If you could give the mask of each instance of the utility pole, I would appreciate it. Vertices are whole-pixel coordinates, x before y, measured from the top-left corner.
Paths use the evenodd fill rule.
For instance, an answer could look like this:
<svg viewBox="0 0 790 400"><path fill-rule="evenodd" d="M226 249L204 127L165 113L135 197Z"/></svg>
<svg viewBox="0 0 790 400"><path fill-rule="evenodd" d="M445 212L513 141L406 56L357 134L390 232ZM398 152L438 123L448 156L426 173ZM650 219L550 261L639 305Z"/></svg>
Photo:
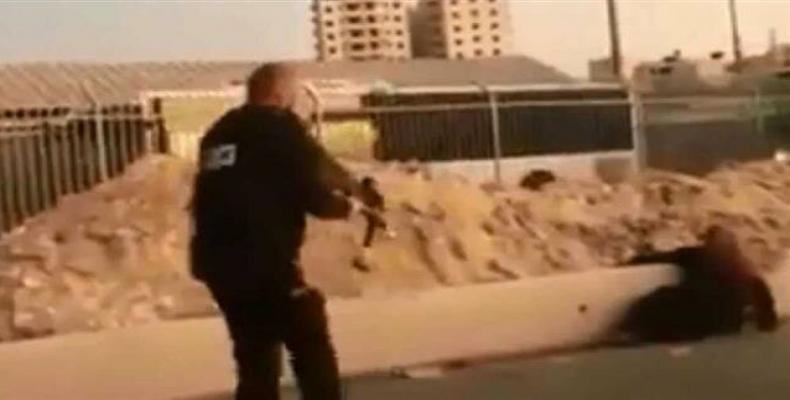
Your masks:
<svg viewBox="0 0 790 400"><path fill-rule="evenodd" d="M620 42L620 36L616 0L607 0L607 4L609 28L610 37L611 53L612 73L618 80L622 79L622 56Z"/></svg>
<svg viewBox="0 0 790 400"><path fill-rule="evenodd" d="M733 46L734 66L735 71L739 71L742 63L743 56L741 46L741 41L739 33L736 0L728 0L729 10L731 23L732 37Z"/></svg>

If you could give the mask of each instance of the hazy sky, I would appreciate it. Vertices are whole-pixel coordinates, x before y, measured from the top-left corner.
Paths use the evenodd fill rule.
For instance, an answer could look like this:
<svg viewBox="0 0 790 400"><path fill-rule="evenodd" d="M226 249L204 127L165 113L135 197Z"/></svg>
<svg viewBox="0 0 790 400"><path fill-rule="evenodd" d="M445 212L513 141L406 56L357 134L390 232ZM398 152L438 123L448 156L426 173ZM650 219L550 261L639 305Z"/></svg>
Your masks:
<svg viewBox="0 0 790 400"><path fill-rule="evenodd" d="M312 58L313 54L308 0L206 1L146 1L98 0L66 1L0 0L0 61L69 60L127 61L136 60ZM632 59L654 59L679 48L689 55L703 56L713 49L725 50L729 55L731 49L726 0L619 0L621 25L626 57ZM517 52L533 56L578 76L585 76L587 59L604 55L608 52L605 0L510 0ZM769 28L776 28L780 41L790 42L790 0L738 0L743 41L747 52L763 52L767 45Z"/></svg>

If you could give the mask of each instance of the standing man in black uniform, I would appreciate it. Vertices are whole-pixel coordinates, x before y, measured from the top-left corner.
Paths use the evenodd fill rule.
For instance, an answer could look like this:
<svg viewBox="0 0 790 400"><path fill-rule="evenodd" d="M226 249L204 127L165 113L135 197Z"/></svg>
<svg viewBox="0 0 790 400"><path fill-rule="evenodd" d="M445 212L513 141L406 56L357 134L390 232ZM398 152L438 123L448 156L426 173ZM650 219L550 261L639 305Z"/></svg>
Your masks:
<svg viewBox="0 0 790 400"><path fill-rule="evenodd" d="M306 285L298 264L299 250L303 240L306 214L333 219L347 218L357 203L346 195L365 197L358 183L310 137L299 119L291 110L298 93L298 83L294 71L286 65L267 63L252 73L247 83L247 103L221 116L200 143L200 170L196 179L193 203L194 234L192 240L192 267L194 276L207 285L223 313L233 342L238 376L236 399L278 399L282 344L289 350L292 365L304 400L338 400L341 396L336 356L331 342L322 293Z"/></svg>

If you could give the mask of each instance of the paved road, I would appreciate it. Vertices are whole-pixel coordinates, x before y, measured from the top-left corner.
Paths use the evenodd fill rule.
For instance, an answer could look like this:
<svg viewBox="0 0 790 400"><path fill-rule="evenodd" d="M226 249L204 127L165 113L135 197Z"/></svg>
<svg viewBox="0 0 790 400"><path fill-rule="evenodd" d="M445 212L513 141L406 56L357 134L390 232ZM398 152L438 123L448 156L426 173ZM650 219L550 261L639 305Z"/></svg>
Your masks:
<svg viewBox="0 0 790 400"><path fill-rule="evenodd" d="M596 350L579 354L492 363L456 370L439 377L419 379L396 379L384 377L357 378L346 383L348 398L354 400L446 399L461 400L590 399L613 400L718 400L735 399L784 400L790 398L790 329L785 329L775 334L750 333L737 337L715 339L689 345ZM294 400L299 397L290 389L284 399Z"/></svg>

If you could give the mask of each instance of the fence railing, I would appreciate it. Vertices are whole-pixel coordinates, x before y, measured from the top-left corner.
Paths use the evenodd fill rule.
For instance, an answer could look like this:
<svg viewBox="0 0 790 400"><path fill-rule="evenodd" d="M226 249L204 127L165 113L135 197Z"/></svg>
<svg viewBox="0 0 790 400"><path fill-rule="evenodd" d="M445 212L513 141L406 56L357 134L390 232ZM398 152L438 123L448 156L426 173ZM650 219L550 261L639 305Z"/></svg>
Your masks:
<svg viewBox="0 0 790 400"><path fill-rule="evenodd" d="M724 161L738 161L769 157L775 149L790 146L790 99L783 97L699 98L641 99L633 95L604 98L518 99L489 93L488 101L479 95L475 101L428 104L367 104L351 111L311 110L318 117L320 140L329 150L343 156L372 158L382 160L416 160L437 164L461 165L460 173L487 174L485 179L501 179L503 167L520 173L532 167L558 168L557 160L586 163L582 168L597 169L600 165L577 155L603 155L603 168L623 168L621 161L613 163L609 153L624 154L631 165L699 173L710 169ZM82 109L59 108L48 110L0 111L0 236L39 213L54 207L63 196L87 190L124 172L129 164L149 153L164 151L189 159L196 157L199 140L216 118L242 101L240 91L145 92L136 103L120 106L98 106Z"/></svg>
<svg viewBox="0 0 790 400"><path fill-rule="evenodd" d="M243 99L241 90L236 89L222 90L161 91L146 91L141 94L141 103L149 105L148 109L152 111L152 117L158 121L159 128L166 133L162 138L162 148L167 152L185 159L194 160L197 156L200 139L215 120L228 110L240 104Z"/></svg>
<svg viewBox="0 0 790 400"><path fill-rule="evenodd" d="M24 223L27 219L56 206L63 196L82 192L123 173L128 165L150 152L158 150L157 146L152 142L154 127L144 116L142 107L134 104L81 110L67 109L0 113L0 235Z"/></svg>
<svg viewBox="0 0 790 400"><path fill-rule="evenodd" d="M428 162L460 161L489 162L493 171L484 180L502 180L502 168L521 169L520 164L509 163L506 159L565 155L621 153L632 168L637 160L635 148L633 100L621 91L619 98L522 100L510 98L499 100L494 93L487 101L470 101L437 104L367 105L340 112L332 109L329 103L326 109L310 108L323 103L309 98L302 111L306 116L312 114L318 138L331 152L344 157L382 160L418 160ZM186 91L182 92L150 92L144 97L160 102L169 151L187 159L195 158L200 138L217 117L243 100L237 91ZM586 168L595 169L593 158L589 157Z"/></svg>
<svg viewBox="0 0 790 400"><path fill-rule="evenodd" d="M650 98L643 101L644 116L643 121L647 165L654 168L697 174L703 174L717 167L723 162L731 162L770 158L777 149L787 148L790 142L790 96L757 96L735 97L694 97L658 99Z"/></svg>

